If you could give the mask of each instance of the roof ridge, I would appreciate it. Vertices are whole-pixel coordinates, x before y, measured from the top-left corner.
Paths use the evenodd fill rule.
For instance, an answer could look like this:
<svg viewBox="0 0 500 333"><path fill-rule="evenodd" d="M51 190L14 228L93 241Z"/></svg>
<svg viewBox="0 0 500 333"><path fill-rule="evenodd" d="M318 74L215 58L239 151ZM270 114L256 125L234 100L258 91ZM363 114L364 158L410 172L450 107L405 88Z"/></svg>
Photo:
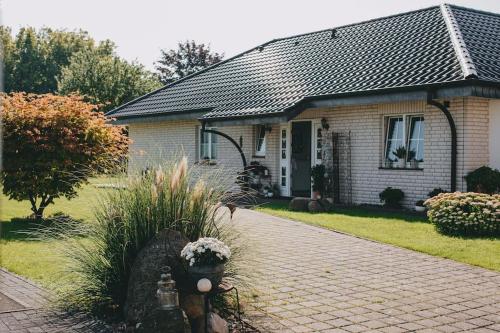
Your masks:
<svg viewBox="0 0 500 333"><path fill-rule="evenodd" d="M454 4L448 4L444 3L450 7L469 11L483 14L495 16L500 16L500 13L493 12L469 7L462 6Z"/></svg>
<svg viewBox="0 0 500 333"><path fill-rule="evenodd" d="M440 7L443 18L450 36L451 40L453 46L460 65L465 79L473 78L477 78L478 74L475 66L466 45L465 41L461 32L460 27L454 15L452 10L448 4L441 4Z"/></svg>
<svg viewBox="0 0 500 333"><path fill-rule="evenodd" d="M434 5L435 6L430 6L414 10L409 11L401 12L380 17L373 18L357 22L345 24L340 26L336 26L319 30L298 34L285 37L279 37L272 40L265 44L271 43L272 42L290 39L304 36L324 32L328 32L334 29L338 29L350 27L358 25L365 24L391 18L398 17L403 15L412 14L433 9L437 9L440 6Z"/></svg>

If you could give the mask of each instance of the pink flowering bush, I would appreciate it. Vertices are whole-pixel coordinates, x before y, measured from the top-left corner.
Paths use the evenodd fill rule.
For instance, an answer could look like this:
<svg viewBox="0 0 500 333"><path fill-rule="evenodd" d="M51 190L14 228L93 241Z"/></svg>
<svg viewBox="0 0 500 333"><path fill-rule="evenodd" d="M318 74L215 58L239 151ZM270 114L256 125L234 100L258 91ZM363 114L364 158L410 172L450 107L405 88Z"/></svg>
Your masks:
<svg viewBox="0 0 500 333"><path fill-rule="evenodd" d="M439 232L446 234L467 236L472 235L481 235L500 236L500 194L491 195L471 192L464 193L456 192L454 193L442 193L425 201L425 205L428 209L428 216Z"/></svg>

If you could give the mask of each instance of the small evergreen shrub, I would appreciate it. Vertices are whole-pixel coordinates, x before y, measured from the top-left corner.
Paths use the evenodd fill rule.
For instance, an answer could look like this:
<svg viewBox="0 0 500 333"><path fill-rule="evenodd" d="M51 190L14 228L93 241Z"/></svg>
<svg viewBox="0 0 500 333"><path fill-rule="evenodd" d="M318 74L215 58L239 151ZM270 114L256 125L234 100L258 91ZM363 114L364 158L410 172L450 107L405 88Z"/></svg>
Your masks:
<svg viewBox="0 0 500 333"><path fill-rule="evenodd" d="M428 193L428 197L431 198L440 194L441 193L448 193L450 192L441 188L434 188L433 190Z"/></svg>
<svg viewBox="0 0 500 333"><path fill-rule="evenodd" d="M324 193L325 189L326 182L325 177L326 170L324 165L322 164L318 164L314 166L313 166L311 170L312 187L313 191L318 191L321 195Z"/></svg>
<svg viewBox="0 0 500 333"><path fill-rule="evenodd" d="M467 184L467 190L471 192L475 192L486 193L491 194L500 192L500 171L486 166L483 166L467 174L465 177Z"/></svg>
<svg viewBox="0 0 500 333"><path fill-rule="evenodd" d="M378 194L380 199L384 204L384 206L391 207L399 207L401 206L401 202L404 198L404 194L402 190L398 189L393 189L392 187L388 187Z"/></svg>
<svg viewBox="0 0 500 333"><path fill-rule="evenodd" d="M465 236L480 235L500 236L500 195L492 195L469 192L465 193L456 192L454 193L443 193L427 200L425 204L428 209L428 215L430 220L435 226L438 231L444 234Z"/></svg>

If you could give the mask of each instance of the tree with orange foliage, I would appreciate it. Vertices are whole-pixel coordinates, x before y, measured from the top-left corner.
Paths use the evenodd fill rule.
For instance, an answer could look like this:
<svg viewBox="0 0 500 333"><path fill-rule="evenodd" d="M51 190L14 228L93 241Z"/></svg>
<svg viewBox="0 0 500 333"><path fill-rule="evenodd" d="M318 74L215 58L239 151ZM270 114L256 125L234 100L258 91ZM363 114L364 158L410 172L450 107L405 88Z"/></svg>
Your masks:
<svg viewBox="0 0 500 333"><path fill-rule="evenodd" d="M126 154L129 141L124 132L123 128L109 124L105 116L100 112L95 112L97 106L86 102L78 95L62 96L47 94L40 95L21 93L2 95L3 145L3 169L1 173L4 194L15 200L29 200L35 219L42 219L44 210L49 204L53 204L55 199L63 196L70 199L76 196L76 190L88 181L89 177L99 172L108 171L120 164Z"/></svg>

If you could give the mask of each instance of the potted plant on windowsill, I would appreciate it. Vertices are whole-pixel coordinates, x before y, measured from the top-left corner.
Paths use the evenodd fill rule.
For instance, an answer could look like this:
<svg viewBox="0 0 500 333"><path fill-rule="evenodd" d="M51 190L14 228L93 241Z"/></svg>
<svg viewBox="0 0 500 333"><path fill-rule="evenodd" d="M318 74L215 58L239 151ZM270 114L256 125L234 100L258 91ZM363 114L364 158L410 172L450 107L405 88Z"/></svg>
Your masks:
<svg viewBox="0 0 500 333"><path fill-rule="evenodd" d="M415 211L418 212L424 212L426 208L425 209L424 200L418 200L415 205L414 208Z"/></svg>
<svg viewBox="0 0 500 333"><path fill-rule="evenodd" d="M188 243L181 252L181 256L188 264L187 272L192 282L196 285L198 281L204 278L209 279L213 286L218 286L222 280L224 272L224 264L229 260L231 253L229 247L217 239L207 237L198 239L197 241Z"/></svg>
<svg viewBox="0 0 500 333"><path fill-rule="evenodd" d="M414 169L418 168L418 161L416 158L416 151L414 150L410 150L409 149L407 158L410 163L410 168Z"/></svg>
<svg viewBox="0 0 500 333"><path fill-rule="evenodd" d="M387 168L392 168L393 166L394 161L392 159L388 158L386 158L384 162L384 167Z"/></svg>
<svg viewBox="0 0 500 333"><path fill-rule="evenodd" d="M401 168L405 168L406 166L406 159L407 151L405 147L403 146L401 146L392 152L398 159L396 163L396 167Z"/></svg>
<svg viewBox="0 0 500 333"><path fill-rule="evenodd" d="M323 194L325 190L325 184L326 186L325 177L326 171L325 166L321 164L318 164L311 168L312 191L313 189L312 198L314 200L320 199Z"/></svg>

